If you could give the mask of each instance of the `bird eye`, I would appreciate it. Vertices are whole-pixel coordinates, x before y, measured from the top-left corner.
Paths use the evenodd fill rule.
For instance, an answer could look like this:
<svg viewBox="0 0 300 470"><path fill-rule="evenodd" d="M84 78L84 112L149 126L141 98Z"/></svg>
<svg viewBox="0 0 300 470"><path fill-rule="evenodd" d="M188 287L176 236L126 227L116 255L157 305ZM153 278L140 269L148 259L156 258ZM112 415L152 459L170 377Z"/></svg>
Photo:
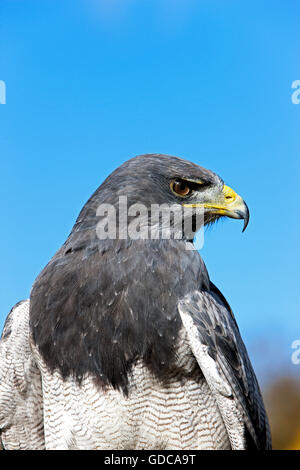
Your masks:
<svg viewBox="0 0 300 470"><path fill-rule="evenodd" d="M176 180L172 183L171 187L174 192L179 195L185 197L183 196L187 196L191 191L191 189L186 181L182 180Z"/></svg>

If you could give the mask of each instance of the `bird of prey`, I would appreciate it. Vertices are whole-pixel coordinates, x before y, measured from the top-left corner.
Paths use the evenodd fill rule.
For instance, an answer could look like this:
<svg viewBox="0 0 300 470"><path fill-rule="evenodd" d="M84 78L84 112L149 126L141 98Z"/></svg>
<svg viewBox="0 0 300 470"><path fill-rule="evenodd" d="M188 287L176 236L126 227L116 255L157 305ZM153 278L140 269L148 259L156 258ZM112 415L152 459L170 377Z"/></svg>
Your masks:
<svg viewBox="0 0 300 470"><path fill-rule="evenodd" d="M157 154L149 154L132 158L111 173L84 205L68 238L35 280L29 299L15 305L6 319L0 345L0 424L2 445L6 449L256 449L271 449L269 425L259 387L233 313L223 295L211 281L199 252L193 248L194 231L224 216L244 220L244 229L248 223L249 213L246 203L213 172L181 158ZM181 222L170 212L169 236L163 236L162 217L150 217L153 208L164 206L183 208ZM127 204L127 214L120 202ZM118 223L114 231L111 221Z"/></svg>

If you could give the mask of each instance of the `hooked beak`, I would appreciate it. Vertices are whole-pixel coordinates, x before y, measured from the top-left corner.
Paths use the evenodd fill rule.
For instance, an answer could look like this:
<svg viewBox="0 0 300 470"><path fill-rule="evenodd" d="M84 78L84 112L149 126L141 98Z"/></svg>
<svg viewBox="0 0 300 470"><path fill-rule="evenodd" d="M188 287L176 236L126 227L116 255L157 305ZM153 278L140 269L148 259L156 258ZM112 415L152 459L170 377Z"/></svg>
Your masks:
<svg viewBox="0 0 300 470"><path fill-rule="evenodd" d="M244 224L242 232L244 232L248 224L250 215L249 214L249 210L247 205L241 197L232 189L228 186L224 185L220 194L216 198L215 200L203 203L184 204L185 207L202 207L213 214L217 214L223 216L225 216L236 219L244 219Z"/></svg>

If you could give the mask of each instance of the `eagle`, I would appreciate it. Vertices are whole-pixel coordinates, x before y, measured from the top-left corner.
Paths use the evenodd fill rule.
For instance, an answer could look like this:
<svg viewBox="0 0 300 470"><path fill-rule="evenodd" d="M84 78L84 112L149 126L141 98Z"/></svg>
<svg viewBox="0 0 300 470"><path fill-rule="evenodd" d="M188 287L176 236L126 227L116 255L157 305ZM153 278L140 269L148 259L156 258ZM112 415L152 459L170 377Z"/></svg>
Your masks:
<svg viewBox="0 0 300 470"><path fill-rule="evenodd" d="M147 154L131 158L111 173L84 205L68 238L37 277L31 289L30 298L15 305L8 315L4 325L0 345L0 436L3 449L94 449L98 450L225 449L271 449L269 424L259 386L233 313L226 299L210 279L204 263L193 243L197 231L223 217L243 219L245 230L249 219L249 210L242 198L215 173L183 158L158 154ZM168 218L162 209L170 208Z"/></svg>

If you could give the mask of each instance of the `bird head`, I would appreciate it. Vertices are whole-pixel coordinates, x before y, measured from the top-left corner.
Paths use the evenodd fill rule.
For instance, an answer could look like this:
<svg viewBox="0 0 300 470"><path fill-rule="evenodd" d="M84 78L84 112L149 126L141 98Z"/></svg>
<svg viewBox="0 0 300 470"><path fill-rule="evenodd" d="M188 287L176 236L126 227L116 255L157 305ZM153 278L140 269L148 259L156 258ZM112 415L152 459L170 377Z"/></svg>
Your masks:
<svg viewBox="0 0 300 470"><path fill-rule="evenodd" d="M221 178L213 172L191 162L172 156L156 154L138 156L129 160L115 170L104 182L95 194L96 202L112 204L116 210L120 220L120 214L127 210L128 216L125 221L126 227L126 233L133 218L138 216L139 229L140 233L146 233L149 238L149 229L156 239L159 231L154 229L161 224L161 217L157 219L157 214L162 210L169 213L169 219L170 238L180 238L178 234L179 228L184 238L191 239L200 227L211 223L224 216L236 219L244 219L243 232L246 228L249 220L249 211L247 205L237 193L223 182ZM120 208L120 200L124 201L126 197L126 208ZM147 232L142 230L140 228L146 228ZM134 227L138 225L135 220Z"/></svg>

